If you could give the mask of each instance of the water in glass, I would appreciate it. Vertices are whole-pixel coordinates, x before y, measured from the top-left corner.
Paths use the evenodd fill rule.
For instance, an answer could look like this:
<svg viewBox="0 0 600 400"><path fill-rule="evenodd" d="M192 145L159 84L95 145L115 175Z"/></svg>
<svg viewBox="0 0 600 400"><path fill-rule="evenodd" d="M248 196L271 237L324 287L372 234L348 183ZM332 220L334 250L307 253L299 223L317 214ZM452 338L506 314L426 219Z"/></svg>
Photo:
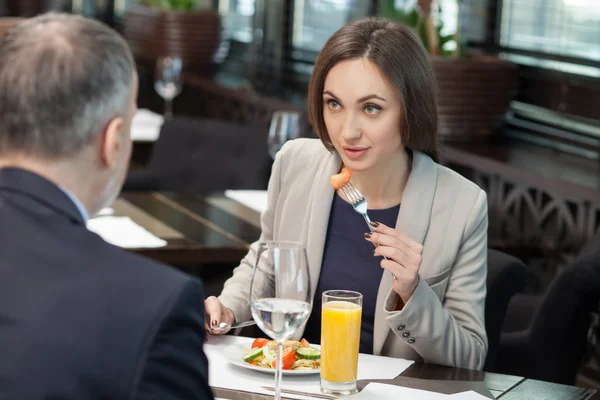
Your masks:
<svg viewBox="0 0 600 400"><path fill-rule="evenodd" d="M182 68L182 60L178 57L161 57L156 60L155 79L155 90L165 101L165 117L172 117L172 100L181 92L183 83Z"/></svg>
<svg viewBox="0 0 600 400"><path fill-rule="evenodd" d="M293 336L307 321L312 308L311 286L305 247L301 243L281 242L263 242L259 244L254 267L250 290L250 306L253 318L262 331L278 343L275 384L275 400L281 399L282 360L283 342Z"/></svg>
<svg viewBox="0 0 600 400"><path fill-rule="evenodd" d="M279 151L286 141L300 137L300 113L295 111L277 111L273 113L270 125L268 139L268 152L272 159L275 159L275 155Z"/></svg>

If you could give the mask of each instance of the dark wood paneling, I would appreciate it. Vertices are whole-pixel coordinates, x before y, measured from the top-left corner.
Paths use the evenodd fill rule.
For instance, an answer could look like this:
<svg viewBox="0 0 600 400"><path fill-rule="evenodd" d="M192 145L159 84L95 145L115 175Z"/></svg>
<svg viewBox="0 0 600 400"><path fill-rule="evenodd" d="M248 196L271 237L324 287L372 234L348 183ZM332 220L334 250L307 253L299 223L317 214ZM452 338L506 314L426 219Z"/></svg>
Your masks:
<svg viewBox="0 0 600 400"><path fill-rule="evenodd" d="M552 110L592 119L600 121L600 108L597 103L600 98L600 84L598 80L581 78L553 73L540 73L539 69L535 69L528 67L522 67L519 85L520 87L517 98L518 101L535 105Z"/></svg>

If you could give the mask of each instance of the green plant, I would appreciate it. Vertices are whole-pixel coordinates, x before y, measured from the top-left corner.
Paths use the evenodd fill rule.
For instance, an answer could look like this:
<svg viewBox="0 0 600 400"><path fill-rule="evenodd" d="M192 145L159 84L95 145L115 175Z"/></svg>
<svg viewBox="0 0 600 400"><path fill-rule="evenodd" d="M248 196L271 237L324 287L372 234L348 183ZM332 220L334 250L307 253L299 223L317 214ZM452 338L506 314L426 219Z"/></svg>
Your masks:
<svg viewBox="0 0 600 400"><path fill-rule="evenodd" d="M137 0L137 3L151 7L169 10L174 11L190 11L209 6L210 0Z"/></svg>
<svg viewBox="0 0 600 400"><path fill-rule="evenodd" d="M432 0L418 0L418 4L409 9L401 9L396 6L396 0L378 0L378 16L382 18L390 21L407 25L416 30L424 45L431 55L452 56L459 57L463 55L464 49L464 44L460 35L460 19L458 15L456 17L458 22L457 33L446 35L442 34L443 25L441 21L435 24L431 14ZM445 49L445 45L451 42L456 42L453 50ZM462 0L457 0L460 11ZM441 13L441 7L438 7L438 13Z"/></svg>

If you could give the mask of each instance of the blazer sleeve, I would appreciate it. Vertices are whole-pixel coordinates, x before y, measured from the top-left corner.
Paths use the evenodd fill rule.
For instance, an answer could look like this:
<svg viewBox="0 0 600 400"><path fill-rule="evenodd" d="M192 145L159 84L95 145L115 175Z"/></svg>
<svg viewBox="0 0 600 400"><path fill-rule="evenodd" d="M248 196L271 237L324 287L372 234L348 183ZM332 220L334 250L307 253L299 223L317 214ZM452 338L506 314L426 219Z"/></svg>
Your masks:
<svg viewBox="0 0 600 400"><path fill-rule="evenodd" d="M159 326L150 343L140 370L138 382L134 387L131 398L137 400L160 400L164 399L181 400L213 400L213 395L208 382L208 360L203 350L204 336L204 295L201 282L190 279L181 292L178 298Z"/></svg>
<svg viewBox="0 0 600 400"><path fill-rule="evenodd" d="M386 320L393 332L413 347L426 362L463 368L482 370L487 352L487 339L484 318L484 312L486 292L487 262L487 232L488 226L487 197L484 191L479 192L466 225L462 241L450 275L443 303L421 277L413 295L400 311L392 311L396 297L389 295L385 304ZM405 329L396 329L403 324Z"/></svg>
<svg viewBox="0 0 600 400"><path fill-rule="evenodd" d="M282 177L285 173L285 166L290 158L289 153L294 152L297 154L298 149L294 151L295 141L288 141L277 154L273 166L271 175L268 186L268 201L266 210L261 214L261 235L258 241L254 242L250 247L249 251L243 259L238 267L234 269L232 277L225 282L224 287L219 297L218 297L222 304L232 310L236 321L246 321L252 319L249 301L251 279L254 266L259 248L259 243L265 241L270 241L274 239L274 227L276 223L275 219L281 188ZM266 268L273 268L268 266L263 266Z"/></svg>

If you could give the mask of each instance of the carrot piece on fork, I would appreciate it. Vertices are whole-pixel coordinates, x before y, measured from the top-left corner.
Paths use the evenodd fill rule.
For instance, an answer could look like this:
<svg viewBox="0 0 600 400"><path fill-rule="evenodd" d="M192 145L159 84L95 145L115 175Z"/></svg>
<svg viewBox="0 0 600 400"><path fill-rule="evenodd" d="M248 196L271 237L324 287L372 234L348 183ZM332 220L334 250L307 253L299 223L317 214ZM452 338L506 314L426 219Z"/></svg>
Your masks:
<svg viewBox="0 0 600 400"><path fill-rule="evenodd" d="M334 189L338 190L350 181L352 173L349 169L345 167L340 173L335 175L331 176L330 180L332 185Z"/></svg>

